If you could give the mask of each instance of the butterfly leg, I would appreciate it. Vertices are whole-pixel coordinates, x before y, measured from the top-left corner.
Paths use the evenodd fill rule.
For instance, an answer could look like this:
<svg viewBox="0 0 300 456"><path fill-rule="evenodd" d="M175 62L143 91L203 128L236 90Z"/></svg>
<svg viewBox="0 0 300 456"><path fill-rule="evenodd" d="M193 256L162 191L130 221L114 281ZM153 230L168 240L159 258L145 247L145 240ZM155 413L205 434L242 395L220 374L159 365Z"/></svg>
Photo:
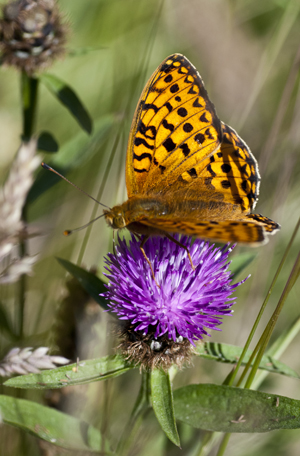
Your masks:
<svg viewBox="0 0 300 456"><path fill-rule="evenodd" d="M191 256L189 252L188 248L178 241L173 237L170 235L166 233L165 232L165 236L177 245L184 249L187 253L192 269L195 270L195 266L193 264Z"/></svg>
<svg viewBox="0 0 300 456"><path fill-rule="evenodd" d="M148 240L149 236L145 236L141 242L140 246L140 250L141 250L144 257L149 265L149 266L151 270L153 279L158 288L160 288L160 287L155 278L154 272L150 261L147 256L145 252L143 247L147 240Z"/></svg>

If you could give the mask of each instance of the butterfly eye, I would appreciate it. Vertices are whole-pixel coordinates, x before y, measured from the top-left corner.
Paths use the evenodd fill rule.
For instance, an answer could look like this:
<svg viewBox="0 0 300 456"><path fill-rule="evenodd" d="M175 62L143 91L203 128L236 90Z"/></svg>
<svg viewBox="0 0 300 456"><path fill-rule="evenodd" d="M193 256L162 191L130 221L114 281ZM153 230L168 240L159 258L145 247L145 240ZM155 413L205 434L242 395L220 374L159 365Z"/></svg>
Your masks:
<svg viewBox="0 0 300 456"><path fill-rule="evenodd" d="M124 217L122 215L118 215L113 218L113 228L118 229L124 228L126 225Z"/></svg>
<svg viewBox="0 0 300 456"><path fill-rule="evenodd" d="M109 226L114 229L121 229L125 227L126 225L126 223L122 213L118 210L116 211L104 211L105 218Z"/></svg>

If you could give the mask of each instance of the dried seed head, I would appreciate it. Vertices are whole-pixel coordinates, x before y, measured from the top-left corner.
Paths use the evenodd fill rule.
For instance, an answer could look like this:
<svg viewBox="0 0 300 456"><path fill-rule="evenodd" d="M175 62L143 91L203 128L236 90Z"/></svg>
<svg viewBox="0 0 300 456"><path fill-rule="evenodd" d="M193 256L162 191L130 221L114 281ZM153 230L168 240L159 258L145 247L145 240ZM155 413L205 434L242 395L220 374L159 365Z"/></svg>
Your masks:
<svg viewBox="0 0 300 456"><path fill-rule="evenodd" d="M3 64L11 65L25 71L29 74L33 74L38 70L50 65L53 60L64 53L64 49L67 27L62 22L61 17L56 4L55 0L16 0L5 5L2 9L2 13L3 17L0 21L0 47Z"/></svg>
<svg viewBox="0 0 300 456"><path fill-rule="evenodd" d="M12 257L14 247L29 237L37 235L31 227L26 226L22 220L22 210L24 206L28 192L33 182L33 172L40 163L40 159L36 154L36 140L32 139L30 142L22 144L11 167L8 177L3 187L0 188L0 284L15 282L22 274L30 274L33 266L37 259L37 256L25 256L22 258Z"/></svg>
<svg viewBox="0 0 300 456"><path fill-rule="evenodd" d="M15 245L22 239L26 238L25 228L21 219L22 211L28 192L33 182L33 173L40 163L40 159L36 154L36 140L32 139L30 142L22 144L11 167L8 177L4 185L0 190L0 261L10 253Z"/></svg>
<svg viewBox="0 0 300 456"><path fill-rule="evenodd" d="M161 368L167 371L172 365L176 365L180 368L189 364L190 364L194 349L189 340L180 336L174 341L168 338L166 334L160 337L154 338L154 331L144 335L143 331L135 331L133 326L129 324L122 329L118 331L121 341L120 345L118 347L121 351L124 357L134 364L140 367L140 369L150 370L154 368Z"/></svg>
<svg viewBox="0 0 300 456"><path fill-rule="evenodd" d="M68 364L69 360L60 356L51 356L47 354L49 348L45 347L40 347L34 351L30 348L13 348L0 363L0 376L11 376L12 374L16 374L39 373L41 369L51 369L56 367L56 365Z"/></svg>

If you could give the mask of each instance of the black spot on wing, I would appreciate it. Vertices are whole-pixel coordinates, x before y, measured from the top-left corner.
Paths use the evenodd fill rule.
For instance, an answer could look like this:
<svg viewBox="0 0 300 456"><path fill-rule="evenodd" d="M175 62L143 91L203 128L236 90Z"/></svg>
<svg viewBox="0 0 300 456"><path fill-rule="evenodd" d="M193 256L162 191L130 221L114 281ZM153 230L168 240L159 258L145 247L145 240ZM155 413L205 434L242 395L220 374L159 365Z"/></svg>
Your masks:
<svg viewBox="0 0 300 456"><path fill-rule="evenodd" d="M222 183L221 184L224 189L227 189L231 187L231 185L229 181L228 180L224 180L220 182Z"/></svg>
<svg viewBox="0 0 300 456"><path fill-rule="evenodd" d="M192 168L186 172L193 178L196 178L197 177L197 173L195 169L196 168Z"/></svg>
<svg viewBox="0 0 300 456"><path fill-rule="evenodd" d="M221 168L224 173L228 173L230 172L232 168L231 169L231 165L223 163L225 164L221 165Z"/></svg>
<svg viewBox="0 0 300 456"><path fill-rule="evenodd" d="M191 124L187 122L187 123L184 124L183 127L184 132L189 133L193 130L193 128L192 124Z"/></svg>
<svg viewBox="0 0 300 456"><path fill-rule="evenodd" d="M178 84L173 84L170 88L170 92L173 93L175 93L179 91L179 87Z"/></svg>
<svg viewBox="0 0 300 456"><path fill-rule="evenodd" d="M247 177L248 175L246 168L247 170L247 164L245 164L239 168L241 173L246 175Z"/></svg>
<svg viewBox="0 0 300 456"><path fill-rule="evenodd" d="M174 132L174 125L169 123L168 123L166 119L164 119L162 123L163 127L166 129L167 129L172 132L173 130Z"/></svg>
<svg viewBox="0 0 300 456"><path fill-rule="evenodd" d="M172 105L168 102L166 103L165 104L165 105L169 112L171 112L173 109Z"/></svg>
<svg viewBox="0 0 300 456"><path fill-rule="evenodd" d="M170 83L173 79L172 75L168 74L170 75L167 75L164 79L164 80L166 83Z"/></svg>
<svg viewBox="0 0 300 456"><path fill-rule="evenodd" d="M178 115L182 117L186 117L188 113L186 109L182 107L177 110Z"/></svg>
<svg viewBox="0 0 300 456"><path fill-rule="evenodd" d="M194 87L197 87L194 85L193 84L188 92L188 94L197 94L198 93L197 90L194 90Z"/></svg>
<svg viewBox="0 0 300 456"><path fill-rule="evenodd" d="M160 108L155 105L156 104L150 103L145 103L144 102L143 107L142 109L144 110L148 110L153 109L156 114L158 112Z"/></svg>
<svg viewBox="0 0 300 456"><path fill-rule="evenodd" d="M146 153L146 152L139 155L138 155L134 153L133 158L139 161L143 160L143 159L147 158L151 161L150 162L152 161L152 155L150 153Z"/></svg>
<svg viewBox="0 0 300 456"><path fill-rule="evenodd" d="M134 171L138 173L148 172L148 170L144 169L138 169L134 168Z"/></svg>
<svg viewBox="0 0 300 456"><path fill-rule="evenodd" d="M190 151L190 150L187 144L185 143L183 144L180 146L179 146L183 153L185 157L189 155Z"/></svg>
<svg viewBox="0 0 300 456"><path fill-rule="evenodd" d="M209 122L206 117L206 113L204 112L200 117L200 121L203 122L208 123Z"/></svg>
<svg viewBox="0 0 300 456"><path fill-rule="evenodd" d="M143 138L135 138L134 143L137 146L143 145L147 148L151 150L154 150L154 146L149 145Z"/></svg>
<svg viewBox="0 0 300 456"><path fill-rule="evenodd" d="M205 134L208 138L213 140L214 139L210 132L210 130L208 127L205 131Z"/></svg>
<svg viewBox="0 0 300 456"><path fill-rule="evenodd" d="M212 169L212 168L210 163L207 167L207 170L211 175L213 178L214 176L215 178L216 174Z"/></svg>
<svg viewBox="0 0 300 456"><path fill-rule="evenodd" d="M204 106L200 104L199 101L199 97L197 97L194 102L193 105L193 107L198 107L196 108L200 107L202 107Z"/></svg>
<svg viewBox="0 0 300 456"><path fill-rule="evenodd" d="M138 131L147 138L151 139L155 139L156 135L156 130L155 126L145 126L145 124L140 119L137 130Z"/></svg>
<svg viewBox="0 0 300 456"><path fill-rule="evenodd" d="M247 192L248 187L247 180L244 180L241 185L241 189L242 188L244 192Z"/></svg>
<svg viewBox="0 0 300 456"><path fill-rule="evenodd" d="M163 145L166 149L168 153L169 152L173 151L176 147L176 145L171 138L168 138L164 141Z"/></svg>
<svg viewBox="0 0 300 456"><path fill-rule="evenodd" d="M203 134L199 133L197 134L196 134L194 138L196 142L199 142L197 143L202 144L205 140L205 136Z"/></svg>

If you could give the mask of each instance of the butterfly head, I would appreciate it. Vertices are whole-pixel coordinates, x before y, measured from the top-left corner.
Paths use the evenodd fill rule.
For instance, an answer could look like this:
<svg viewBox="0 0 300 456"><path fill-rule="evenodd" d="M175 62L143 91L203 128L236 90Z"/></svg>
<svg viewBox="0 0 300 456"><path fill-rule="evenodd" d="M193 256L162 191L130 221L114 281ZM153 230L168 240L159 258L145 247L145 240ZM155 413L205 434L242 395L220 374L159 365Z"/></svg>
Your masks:
<svg viewBox="0 0 300 456"><path fill-rule="evenodd" d="M109 210L104 210L104 214L106 221L111 228L116 229L120 229L125 228L126 224L124 216L124 211L123 211L121 206L116 206Z"/></svg>

